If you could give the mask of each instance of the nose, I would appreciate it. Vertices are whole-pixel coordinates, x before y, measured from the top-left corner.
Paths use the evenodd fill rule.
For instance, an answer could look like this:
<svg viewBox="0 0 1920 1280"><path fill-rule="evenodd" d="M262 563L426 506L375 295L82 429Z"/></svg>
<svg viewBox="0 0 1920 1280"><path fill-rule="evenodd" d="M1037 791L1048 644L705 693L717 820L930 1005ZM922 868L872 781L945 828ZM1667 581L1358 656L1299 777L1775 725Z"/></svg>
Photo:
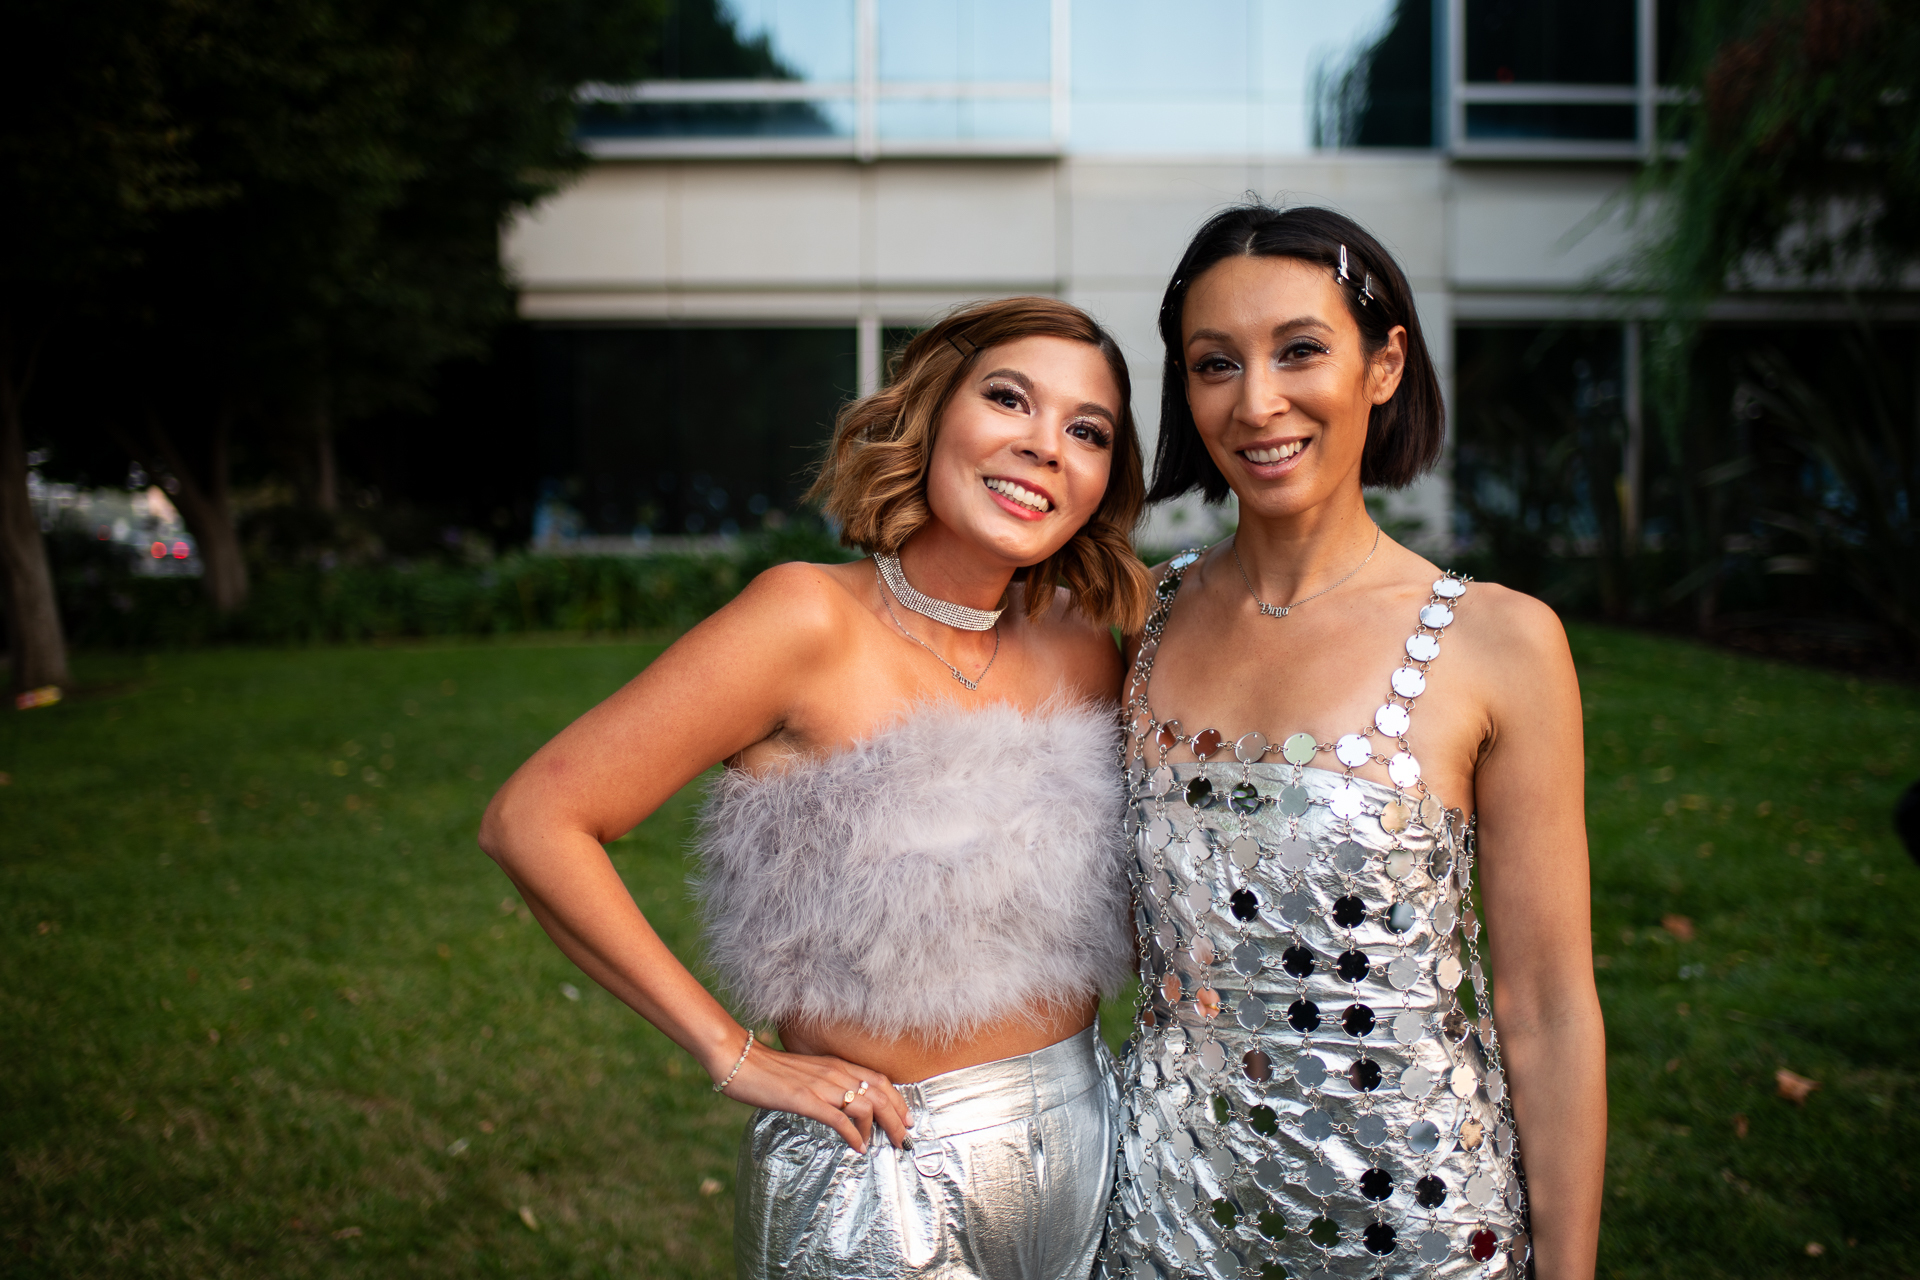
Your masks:
<svg viewBox="0 0 1920 1280"><path fill-rule="evenodd" d="M1259 363L1247 369L1241 383L1241 390L1234 407L1234 419L1244 424L1257 428L1265 426L1271 419L1289 412L1290 402L1281 390L1276 373Z"/></svg>
<svg viewBox="0 0 1920 1280"><path fill-rule="evenodd" d="M1062 460L1057 440L1058 424L1046 424L1041 415L1035 415L1025 437L1013 447L1016 455L1035 465L1055 472L1061 468Z"/></svg>

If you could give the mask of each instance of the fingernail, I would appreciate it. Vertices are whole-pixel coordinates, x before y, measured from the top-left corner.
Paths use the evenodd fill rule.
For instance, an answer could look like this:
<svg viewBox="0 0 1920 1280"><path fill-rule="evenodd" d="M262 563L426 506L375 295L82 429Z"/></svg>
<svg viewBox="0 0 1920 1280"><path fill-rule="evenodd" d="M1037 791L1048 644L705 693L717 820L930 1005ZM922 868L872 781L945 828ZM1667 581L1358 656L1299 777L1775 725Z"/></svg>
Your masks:
<svg viewBox="0 0 1920 1280"><path fill-rule="evenodd" d="M901 1149L910 1153L914 1147L910 1138L902 1140Z"/></svg>

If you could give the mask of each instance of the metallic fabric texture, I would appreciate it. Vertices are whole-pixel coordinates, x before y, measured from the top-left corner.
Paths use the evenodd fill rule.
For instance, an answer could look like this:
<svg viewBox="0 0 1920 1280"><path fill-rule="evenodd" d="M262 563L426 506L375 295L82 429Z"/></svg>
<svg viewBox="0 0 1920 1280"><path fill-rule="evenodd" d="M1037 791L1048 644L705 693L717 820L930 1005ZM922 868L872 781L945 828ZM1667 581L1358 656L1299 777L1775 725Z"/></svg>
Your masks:
<svg viewBox="0 0 1920 1280"><path fill-rule="evenodd" d="M1189 557L1179 557L1163 587L1133 674L1129 768L1142 993L1122 1074L1122 1157L1101 1266L1106 1276L1351 1278L1527 1275L1530 1269L1525 1187L1478 951L1479 924L1468 902L1473 853L1472 826L1425 790L1406 733L1464 581L1439 581L1372 727L1324 745L1303 734L1239 736L1157 719L1145 696L1159 639ZM1369 761L1387 766L1393 785L1354 776ZM1471 977L1475 1009L1464 1007L1457 990ZM1317 765L1330 752L1340 767Z"/></svg>
<svg viewBox="0 0 1920 1280"><path fill-rule="evenodd" d="M1092 1269L1103 1231L1103 1214L1113 1183L1118 1137L1114 1062L1092 1027L1044 1049L899 1086L913 1113L912 1151L899 1150L877 1128L864 1156L824 1124L785 1112L757 1111L743 1140L739 1163L735 1243L737 1274L744 1280L861 1277L937 1277L948 1280L1082 1280Z"/></svg>

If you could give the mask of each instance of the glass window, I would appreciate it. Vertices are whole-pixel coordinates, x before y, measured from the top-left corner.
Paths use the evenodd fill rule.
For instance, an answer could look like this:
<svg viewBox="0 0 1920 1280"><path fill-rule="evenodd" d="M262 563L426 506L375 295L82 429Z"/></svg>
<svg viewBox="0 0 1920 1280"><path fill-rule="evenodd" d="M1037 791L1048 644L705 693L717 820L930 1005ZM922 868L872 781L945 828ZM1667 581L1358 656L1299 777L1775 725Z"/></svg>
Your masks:
<svg viewBox="0 0 1920 1280"><path fill-rule="evenodd" d="M1637 138L1637 109L1633 104L1577 103L1468 103L1465 109L1466 135L1471 140L1519 140L1556 139L1582 141L1617 141L1631 143Z"/></svg>
<svg viewBox="0 0 1920 1280"><path fill-rule="evenodd" d="M769 79L820 82L852 82L855 77L855 0L666 0L662 42L652 79Z"/></svg>
<svg viewBox="0 0 1920 1280"><path fill-rule="evenodd" d="M1636 80L1636 7L1632 0L1464 0L1466 80L1471 83L1536 83L1633 85Z"/></svg>
<svg viewBox="0 0 1920 1280"><path fill-rule="evenodd" d="M964 82L1048 82L1051 72L1050 31L1051 14L1048 0L877 0L878 75L881 81Z"/></svg>
<svg viewBox="0 0 1920 1280"><path fill-rule="evenodd" d="M840 406L855 386L855 332L852 328L784 329L678 328L553 328L539 332L543 492L565 507L579 532L598 536L731 533L750 530L795 510Z"/></svg>
<svg viewBox="0 0 1920 1280"><path fill-rule="evenodd" d="M1210 0L1202 4L1170 7L1154 0L1073 0L1072 145L1077 151L1191 154L1247 152L1299 153L1320 145L1349 145L1358 133L1326 127L1324 101L1331 87L1365 61L1399 21L1400 0L1359 0L1338 6L1313 0ZM1372 86L1364 70L1355 79L1363 94ZM1431 120L1415 145L1428 145Z"/></svg>

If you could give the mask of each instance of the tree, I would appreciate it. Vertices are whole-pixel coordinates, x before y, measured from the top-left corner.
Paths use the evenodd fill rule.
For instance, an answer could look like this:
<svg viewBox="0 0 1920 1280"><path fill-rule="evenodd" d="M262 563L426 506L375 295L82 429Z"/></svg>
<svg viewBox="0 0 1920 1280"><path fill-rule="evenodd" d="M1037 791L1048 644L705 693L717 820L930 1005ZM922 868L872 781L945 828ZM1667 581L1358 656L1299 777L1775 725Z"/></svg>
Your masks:
<svg viewBox="0 0 1920 1280"><path fill-rule="evenodd" d="M1889 575L1911 575L1911 556L1920 546L1920 417L1879 393L1901 381L1883 368L1887 343L1874 295L1901 286L1920 257L1920 9L1915 0L1705 0L1689 13L1692 29L1678 79L1690 92L1676 110L1646 187L1661 194L1659 227L1641 264L1665 310L1651 359L1653 400L1667 451L1691 482L1680 487L1690 570L1677 586L1696 594L1703 623L1712 614L1723 544L1747 539L1744 530L1729 528L1727 482L1753 465L1750 430L1712 427L1698 392L1702 325L1710 304L1733 289L1809 285L1849 298L1860 326L1849 361L1870 376L1876 394L1850 403L1844 382L1822 391L1795 374L1779 351L1756 351L1738 361L1746 379L1735 393L1743 414L1790 432L1815 470L1793 501L1821 512L1751 511L1758 523L1846 530L1843 536L1811 539L1815 553L1840 555L1863 600L1920 652L1920 620L1910 592ZM1852 518L1861 503L1886 504L1885 520Z"/></svg>
<svg viewBox="0 0 1920 1280"><path fill-rule="evenodd" d="M238 441L304 450L314 459L312 500L323 508L337 503L332 442L336 420L422 399L434 367L449 357L479 352L511 304L496 247L504 220L554 189L585 161L573 140L576 84L637 75L653 52L662 15L660 0L448 0L400 6L357 0L233 0L192 9L191 38L169 76L169 105L190 133L185 149L197 171L235 194L222 203L182 213L151 229L137 266L121 276L117 350L138 376L128 379L113 413L124 445L147 469L177 480L179 508L198 538L211 599L222 609L238 608L248 590L233 519L230 474Z"/></svg>
<svg viewBox="0 0 1920 1280"><path fill-rule="evenodd" d="M78 6L51 0L26 0L9 8L7 41L0 43L0 574L5 578L11 678L15 691L67 681L65 646L41 533L27 496L28 402L47 343L63 328L97 319L100 289L112 275L138 260L138 236L172 213L217 202L223 193L199 178L183 151L183 133L167 107L163 69L176 52L180 28L165 8L122 0Z"/></svg>

